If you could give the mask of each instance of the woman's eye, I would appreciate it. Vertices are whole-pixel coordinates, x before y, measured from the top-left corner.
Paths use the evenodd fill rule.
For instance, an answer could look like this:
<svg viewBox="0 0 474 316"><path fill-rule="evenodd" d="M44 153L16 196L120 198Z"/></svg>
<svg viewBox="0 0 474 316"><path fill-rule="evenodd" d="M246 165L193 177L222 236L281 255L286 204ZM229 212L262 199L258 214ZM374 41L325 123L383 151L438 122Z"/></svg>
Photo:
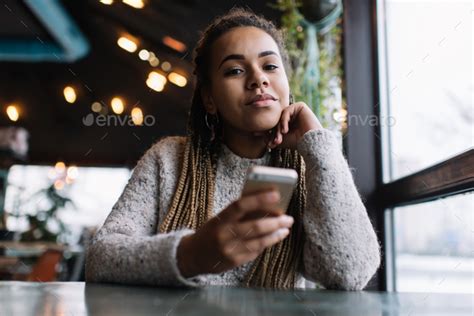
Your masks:
<svg viewBox="0 0 474 316"><path fill-rule="evenodd" d="M278 66L271 64L264 66L264 70L274 70L278 68Z"/></svg>
<svg viewBox="0 0 474 316"><path fill-rule="evenodd" d="M233 68L235 69L232 69L226 72L225 75L228 76L237 75L241 73L242 71L243 73L243 70L238 68Z"/></svg>

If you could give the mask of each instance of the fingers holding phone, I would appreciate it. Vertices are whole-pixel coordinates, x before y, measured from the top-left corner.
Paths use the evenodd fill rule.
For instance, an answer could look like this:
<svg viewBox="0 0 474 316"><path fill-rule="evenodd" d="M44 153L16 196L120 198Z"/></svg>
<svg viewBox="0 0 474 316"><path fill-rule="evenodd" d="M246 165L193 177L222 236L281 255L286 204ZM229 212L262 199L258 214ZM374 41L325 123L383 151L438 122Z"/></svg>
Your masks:
<svg viewBox="0 0 474 316"><path fill-rule="evenodd" d="M298 177L296 171L289 169L255 166L249 169L241 197L226 208L217 216L209 220L193 234L183 238L177 250L178 266L184 276L188 277L203 273L219 273L242 265L257 258L265 249L279 243L287 237L293 224L293 217L284 215L290 202Z"/></svg>
<svg viewBox="0 0 474 316"><path fill-rule="evenodd" d="M238 230L237 234L241 236L243 240L250 240L266 236L278 232L280 229L280 232L284 232L284 229L288 229L292 226L294 221L293 217L286 215L278 215L280 216L266 217L260 218L243 222L238 226Z"/></svg>
<svg viewBox="0 0 474 316"><path fill-rule="evenodd" d="M278 207L280 196L277 190L271 190L262 192L250 193L231 204L217 216L209 220L193 234L182 238L177 250L178 266L183 276L188 277L205 273L219 273L242 265L257 258L266 248L278 243L287 237L293 222L292 218L283 214ZM249 214L255 214L259 212L264 215L256 219L250 219Z"/></svg>

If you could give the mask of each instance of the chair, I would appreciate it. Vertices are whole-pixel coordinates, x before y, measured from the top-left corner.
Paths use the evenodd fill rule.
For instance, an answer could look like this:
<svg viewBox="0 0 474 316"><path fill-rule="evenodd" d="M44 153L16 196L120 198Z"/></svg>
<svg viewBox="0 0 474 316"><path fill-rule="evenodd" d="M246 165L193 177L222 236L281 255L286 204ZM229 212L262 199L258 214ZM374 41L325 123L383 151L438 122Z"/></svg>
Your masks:
<svg viewBox="0 0 474 316"><path fill-rule="evenodd" d="M33 267L31 273L27 277L27 281L40 282L48 282L55 281L57 276L57 266L60 262L63 256L62 250L49 249L40 256L37 262Z"/></svg>

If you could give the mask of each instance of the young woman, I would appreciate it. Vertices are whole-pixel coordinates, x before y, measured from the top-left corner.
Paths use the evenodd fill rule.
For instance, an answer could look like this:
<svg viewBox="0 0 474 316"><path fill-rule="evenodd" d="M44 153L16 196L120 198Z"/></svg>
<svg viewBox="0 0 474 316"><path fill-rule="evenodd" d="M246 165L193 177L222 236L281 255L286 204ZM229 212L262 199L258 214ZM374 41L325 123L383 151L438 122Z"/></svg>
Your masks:
<svg viewBox="0 0 474 316"><path fill-rule="evenodd" d="M150 148L138 163L123 193L89 247L86 268L86 281L181 286L225 285L276 288L304 287L304 277L329 289L359 290L364 287L378 268L380 260L378 240L354 184L350 171L333 134L324 128L306 104L291 101L287 75L288 61L281 34L272 23L243 9L234 9L213 22L206 30L197 45L194 56L196 83L191 109L187 137L167 137ZM296 169L300 179L286 214L276 207L279 198L277 190L240 197L246 171L250 165L266 165Z"/></svg>

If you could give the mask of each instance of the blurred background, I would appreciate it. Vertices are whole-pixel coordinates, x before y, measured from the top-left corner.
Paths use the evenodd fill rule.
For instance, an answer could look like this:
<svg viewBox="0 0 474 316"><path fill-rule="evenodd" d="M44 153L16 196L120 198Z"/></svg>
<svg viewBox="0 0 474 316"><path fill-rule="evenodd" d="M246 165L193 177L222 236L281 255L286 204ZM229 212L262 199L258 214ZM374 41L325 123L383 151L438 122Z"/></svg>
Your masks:
<svg viewBox="0 0 474 316"><path fill-rule="evenodd" d="M382 267L368 289L410 292L416 291L469 293L474 291L474 275L473 120L473 9L471 1L418 1L384 0L356 2L331 0L311 1L273 0L264 1L158 0L91 0L81 1L37 0L2 0L0 4L0 205L0 279L42 281L83 281L85 249L91 237L104 221L125 186L138 159L155 142L167 135L184 135L193 87L192 52L200 33L213 18L236 6L246 7L270 19L288 35L287 42L294 74L288 79L297 100L305 100L326 127L336 133L379 237L384 256Z"/></svg>

